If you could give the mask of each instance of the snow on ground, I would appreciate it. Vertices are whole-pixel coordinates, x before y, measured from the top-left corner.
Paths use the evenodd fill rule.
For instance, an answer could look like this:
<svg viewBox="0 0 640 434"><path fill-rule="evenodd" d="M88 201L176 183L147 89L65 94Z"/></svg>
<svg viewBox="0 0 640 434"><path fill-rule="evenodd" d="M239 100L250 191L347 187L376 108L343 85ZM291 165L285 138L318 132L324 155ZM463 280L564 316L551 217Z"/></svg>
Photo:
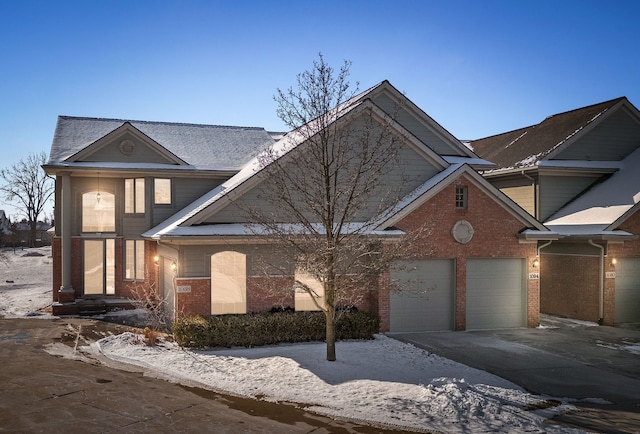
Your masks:
<svg viewBox="0 0 640 434"><path fill-rule="evenodd" d="M516 385L494 375L468 367L381 335L370 341L337 342L337 362L326 362L324 343L310 343L246 349L222 349L207 351L183 350L174 343L164 341L153 347L145 346L140 335L126 333L108 337L82 349L87 352L99 353L111 359L144 367L149 374L179 383L200 386L222 392L272 401L298 403L310 411L367 423L390 425L416 431L473 432L556 432L565 433L578 431L544 424L545 419L572 407L558 400L529 394ZM51 267L50 248L3 251L7 260L0 263L0 317L30 317L51 304ZM24 256L28 252L45 256Z"/></svg>
<svg viewBox="0 0 640 434"><path fill-rule="evenodd" d="M30 316L50 317L50 315L40 311L52 305L51 281L52 277L52 269L51 246L39 248L29 249L16 248L17 250L4 248L0 252L0 317L12 318Z"/></svg>

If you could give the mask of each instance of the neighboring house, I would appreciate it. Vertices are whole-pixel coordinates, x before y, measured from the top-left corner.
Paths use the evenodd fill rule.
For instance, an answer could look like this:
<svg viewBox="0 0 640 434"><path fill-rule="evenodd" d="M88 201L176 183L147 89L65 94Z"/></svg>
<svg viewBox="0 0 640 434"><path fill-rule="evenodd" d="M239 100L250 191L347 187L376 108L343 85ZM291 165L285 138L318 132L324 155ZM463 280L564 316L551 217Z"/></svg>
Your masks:
<svg viewBox="0 0 640 434"><path fill-rule="evenodd" d="M608 324L640 322L640 216L637 212L640 195L640 112L625 97L551 116L536 125L470 142L469 146L481 157L496 163L497 167L483 172L484 177L541 221L560 238L556 241L539 243L538 250L541 255L541 312Z"/></svg>
<svg viewBox="0 0 640 434"><path fill-rule="evenodd" d="M275 255L267 240L248 228L252 223L241 208L272 206L260 196L263 172L256 156L268 147L293 146L302 153L306 144L295 131L282 136L257 128L230 127L69 117L59 117L48 163L44 167L48 174L56 176L56 232L53 244L54 272L54 313L68 313L88 299L128 298L139 285L156 286L174 315L243 313L269 310L278 304L265 290L265 279L292 286L286 303L298 310L309 310L309 303L296 295L292 285L295 269L289 275L265 276L254 266L260 257ZM344 128L343 121L356 121L371 112L379 122L387 123L402 140L399 169L409 173L404 200L368 234L373 241L412 233L429 221L429 231L410 247L415 255L405 272L392 271L381 277L379 286L371 290L357 307L380 313L383 331L456 330L539 325L539 282L537 278L536 242L558 238L475 171L488 165L385 81L359 95L342 109L334 127ZM428 295L390 292L386 283L415 280L417 275ZM398 182L397 173L390 173L386 183ZM386 116L403 102L396 117ZM282 258L293 264L296 258Z"/></svg>
<svg viewBox="0 0 640 434"><path fill-rule="evenodd" d="M31 232L31 224L25 220L14 224L14 238L20 246L30 246ZM53 227L51 225L44 222L39 221L36 223L35 246L38 247L45 245L51 245L52 234L48 231Z"/></svg>

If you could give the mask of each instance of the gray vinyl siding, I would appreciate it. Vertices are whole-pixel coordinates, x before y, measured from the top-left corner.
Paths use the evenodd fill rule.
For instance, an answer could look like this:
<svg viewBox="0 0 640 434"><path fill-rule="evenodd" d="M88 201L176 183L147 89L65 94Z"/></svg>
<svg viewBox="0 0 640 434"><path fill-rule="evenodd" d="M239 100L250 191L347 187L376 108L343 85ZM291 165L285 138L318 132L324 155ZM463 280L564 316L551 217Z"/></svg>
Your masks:
<svg viewBox="0 0 640 434"><path fill-rule="evenodd" d="M139 140L131 134L126 134L115 141L99 149L84 159L77 161L97 161L116 162L139 163L150 163L175 164L175 162L167 160L166 158L159 154L152 148L145 143ZM133 153L129 156L120 151L120 145L123 140L131 140L134 144Z"/></svg>
<svg viewBox="0 0 640 434"><path fill-rule="evenodd" d="M539 211L539 220L544 221L594 183L599 177L595 175L593 176L541 176L539 182L539 194L540 198Z"/></svg>
<svg viewBox="0 0 640 434"><path fill-rule="evenodd" d="M378 195L370 195L368 207L359 218L365 220L370 218L378 211L384 196L390 193L394 196L403 197L438 173L438 169L431 164L416 152L408 146L402 148L399 162L388 175L388 181L379 183ZM271 203L262 196L268 194L264 192L263 188L268 188L267 184L261 183L237 200L237 204L229 204L207 220L206 223L226 223L247 222L246 209L250 207L254 209L259 209L266 215L282 216L282 210L277 206ZM391 190L392 186L401 186L401 189ZM279 221L285 222L286 218L280 217ZM292 170L299 170L297 167Z"/></svg>
<svg viewBox="0 0 640 434"><path fill-rule="evenodd" d="M247 274L250 276L264 276L265 272L272 275L281 274L281 270L288 274L293 275L294 270L293 261L289 261L285 256L273 247L265 245L238 245L225 244L221 245L210 245L182 246L180 251L181 271L181 277L210 277L211 273L211 255L221 252L228 251L233 251L245 254L247 257Z"/></svg>
<svg viewBox="0 0 640 434"><path fill-rule="evenodd" d="M149 206L153 207L152 227L162 222L222 183L226 180L222 178L171 178L172 182L172 205L153 205L153 196L150 197ZM153 177L148 181L153 183Z"/></svg>
<svg viewBox="0 0 640 434"><path fill-rule="evenodd" d="M430 148L440 155L452 155L465 156L461 149L457 149L448 144L432 131L432 129L404 108L398 109L396 104L387 94L380 94L374 100L375 104L382 108L386 112L392 115L397 111L396 121L419 139Z"/></svg>
<svg viewBox="0 0 640 434"><path fill-rule="evenodd" d="M586 135L578 140L567 149L558 154L554 159L567 160L573 160L618 161L623 159L640 146L638 139L640 136L640 122L631 116L627 109L622 108L610 116Z"/></svg>

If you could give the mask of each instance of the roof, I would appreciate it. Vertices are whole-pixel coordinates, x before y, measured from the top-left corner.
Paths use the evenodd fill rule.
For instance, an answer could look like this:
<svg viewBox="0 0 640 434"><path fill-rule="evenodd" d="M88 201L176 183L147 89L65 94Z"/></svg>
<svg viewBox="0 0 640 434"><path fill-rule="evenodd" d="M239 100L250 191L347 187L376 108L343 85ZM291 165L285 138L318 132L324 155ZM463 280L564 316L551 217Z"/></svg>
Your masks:
<svg viewBox="0 0 640 434"><path fill-rule="evenodd" d="M469 143L474 152L483 158L496 164L498 168L506 169L525 168L534 166L553 151L568 141L607 111L626 99L624 96L612 100L550 116L538 124L497 135L473 141Z"/></svg>
<svg viewBox="0 0 640 434"><path fill-rule="evenodd" d="M194 168L202 170L238 170L260 150L274 142L279 133L269 133L264 128L192 124L113 119L81 117L59 116L51 148L48 165L62 164L71 157L106 135L128 123L161 146Z"/></svg>
<svg viewBox="0 0 640 434"><path fill-rule="evenodd" d="M428 180L402 199L394 208L383 213L386 219L378 225L379 230L391 227L422 204L431 198L456 179L464 174L487 194L529 228L527 239L540 238L538 239L557 238L555 235L507 196L487 181L475 170L468 164L455 163L451 165Z"/></svg>
<svg viewBox="0 0 640 434"><path fill-rule="evenodd" d="M614 230L624 216L629 212L635 209L640 201L640 155L640 147L622 161L620 169L604 181L595 185L551 216L545 223L549 228L567 233L574 233L583 232L587 229L593 232ZM584 229L577 229L580 225Z"/></svg>

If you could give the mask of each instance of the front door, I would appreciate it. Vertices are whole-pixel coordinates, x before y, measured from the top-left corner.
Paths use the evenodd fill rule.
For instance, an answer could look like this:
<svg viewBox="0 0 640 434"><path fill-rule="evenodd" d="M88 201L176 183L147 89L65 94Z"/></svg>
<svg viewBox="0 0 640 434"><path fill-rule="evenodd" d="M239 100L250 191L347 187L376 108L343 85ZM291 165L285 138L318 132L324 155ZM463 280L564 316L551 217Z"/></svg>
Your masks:
<svg viewBox="0 0 640 434"><path fill-rule="evenodd" d="M96 240L84 240L84 295L115 295L115 239L98 239Z"/></svg>
<svg viewBox="0 0 640 434"><path fill-rule="evenodd" d="M167 258L163 258L161 274L161 280L162 296L167 317L170 321L174 321L175 311L175 294L174 281L175 273L173 269L174 260Z"/></svg>

